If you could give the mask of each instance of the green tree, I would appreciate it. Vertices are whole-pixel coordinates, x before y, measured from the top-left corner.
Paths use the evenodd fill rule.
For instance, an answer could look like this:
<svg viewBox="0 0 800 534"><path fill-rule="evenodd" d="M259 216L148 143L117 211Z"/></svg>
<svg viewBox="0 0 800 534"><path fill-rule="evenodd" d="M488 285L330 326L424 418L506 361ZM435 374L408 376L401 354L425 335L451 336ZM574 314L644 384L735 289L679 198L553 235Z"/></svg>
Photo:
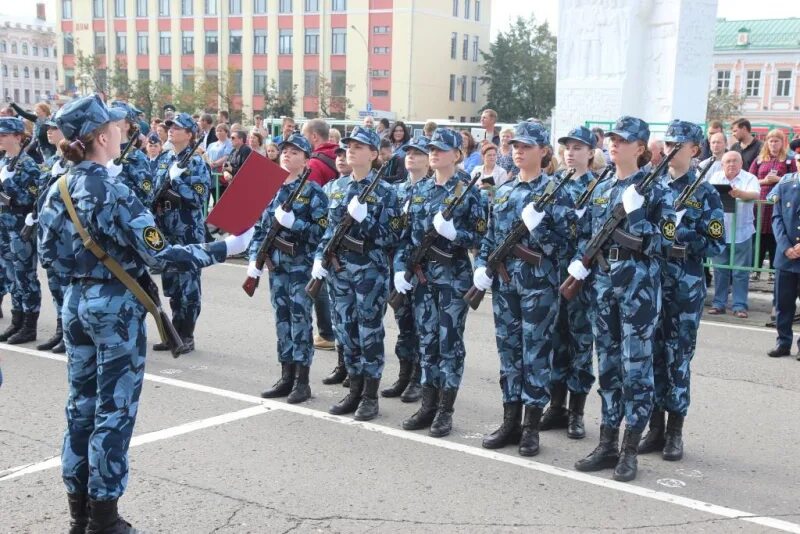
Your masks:
<svg viewBox="0 0 800 534"><path fill-rule="evenodd" d="M741 115L741 109L744 101L744 97L736 93L732 93L728 91L723 91L719 93L715 90L711 90L708 95L706 121L714 120L729 121Z"/></svg>
<svg viewBox="0 0 800 534"><path fill-rule="evenodd" d="M159 81L141 80L137 80L133 85L130 101L138 108L142 110L149 119L160 116L163 105L172 101L173 89L172 87Z"/></svg>
<svg viewBox="0 0 800 534"><path fill-rule="evenodd" d="M108 80L108 88L110 92L110 96L114 99L120 98L118 99L128 100L130 97L132 86L131 82L129 81L126 62L120 59L115 59L114 66L112 73Z"/></svg>
<svg viewBox="0 0 800 534"><path fill-rule="evenodd" d="M296 94L297 86L296 84L292 86L291 90L286 90L279 92L275 80L272 80L268 86L264 89L264 116L270 117L292 116L297 98Z"/></svg>
<svg viewBox="0 0 800 534"><path fill-rule="evenodd" d="M107 77L104 70L100 68L100 58L92 54L84 55L82 50L78 49L76 53L76 81L81 93L86 94L94 92L108 93Z"/></svg>
<svg viewBox="0 0 800 534"><path fill-rule="evenodd" d="M320 74L319 81L319 89L318 96L320 117L327 118L345 119L354 105L346 95L353 89L354 85L346 85L338 86L326 77Z"/></svg>
<svg viewBox="0 0 800 534"><path fill-rule="evenodd" d="M551 33L547 22L538 25L532 15L529 19L518 17L508 30L500 33L487 52L481 52L483 59L481 83L488 85L487 107L497 111L500 121L512 122L530 117L545 119L550 116L555 103L556 69L556 37Z"/></svg>

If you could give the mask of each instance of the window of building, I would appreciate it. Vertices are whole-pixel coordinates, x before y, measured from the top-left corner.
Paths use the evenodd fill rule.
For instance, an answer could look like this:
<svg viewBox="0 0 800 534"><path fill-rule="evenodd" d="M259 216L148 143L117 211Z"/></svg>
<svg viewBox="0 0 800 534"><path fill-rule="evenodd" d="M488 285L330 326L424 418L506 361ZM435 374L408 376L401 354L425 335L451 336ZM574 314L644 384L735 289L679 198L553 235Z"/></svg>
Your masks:
<svg viewBox="0 0 800 534"><path fill-rule="evenodd" d="M182 47L181 45L182 54L186 55L194 53L194 36L192 31L183 31L181 38Z"/></svg>
<svg viewBox="0 0 800 534"><path fill-rule="evenodd" d="M390 48L388 47L374 47L373 50L373 54L380 55L384 55L389 54Z"/></svg>
<svg viewBox="0 0 800 534"><path fill-rule="evenodd" d="M334 12L341 12L346 11L346 0L331 0L331 11Z"/></svg>
<svg viewBox="0 0 800 534"><path fill-rule="evenodd" d="M267 87L267 71L263 70L255 70L254 73L254 85L253 90L254 94L259 95L264 94Z"/></svg>
<svg viewBox="0 0 800 534"><path fill-rule="evenodd" d="M34 102L38 102L41 101L41 91L39 90L35 90L34 93Z"/></svg>
<svg viewBox="0 0 800 534"><path fill-rule="evenodd" d="M210 70L205 73L206 79L210 85L210 86L215 87L219 87L219 78L218 71L214 70Z"/></svg>
<svg viewBox="0 0 800 534"><path fill-rule="evenodd" d="M187 69L182 69L182 88L185 90L189 90L194 88L194 71Z"/></svg>
<svg viewBox="0 0 800 534"><path fill-rule="evenodd" d="M267 11L267 0L253 0L254 4L254 14L265 14Z"/></svg>
<svg viewBox="0 0 800 534"><path fill-rule="evenodd" d="M92 0L92 10L93 18L104 18L104 8L105 0Z"/></svg>
<svg viewBox="0 0 800 534"><path fill-rule="evenodd" d="M342 70L332 70L331 73L331 96L345 96L346 92L346 71Z"/></svg>
<svg viewBox="0 0 800 534"><path fill-rule="evenodd" d="M237 55L242 53L242 30L233 30L230 32L229 45L229 53L232 54L237 54Z"/></svg>
<svg viewBox="0 0 800 534"><path fill-rule="evenodd" d="M206 16L216 16L218 13L218 0L204 0L204 12Z"/></svg>
<svg viewBox="0 0 800 534"><path fill-rule="evenodd" d="M388 97L389 95L389 91L387 90L379 90L375 89L377 90L373 90L372 95L374 97Z"/></svg>
<svg viewBox="0 0 800 534"><path fill-rule="evenodd" d="M147 17L147 8L148 0L136 0L136 17Z"/></svg>
<svg viewBox="0 0 800 534"><path fill-rule="evenodd" d="M746 80L745 95L748 97L758 97L760 94L760 87L761 71L755 70L748 70L746 74Z"/></svg>
<svg viewBox="0 0 800 534"><path fill-rule="evenodd" d="M97 32L94 37L94 46L95 54L106 54L106 34L103 32Z"/></svg>
<svg viewBox="0 0 800 534"><path fill-rule="evenodd" d="M0 41L0 53L6 53L7 51L7 45L6 41Z"/></svg>
<svg viewBox="0 0 800 534"><path fill-rule="evenodd" d="M40 79L40 71L38 67L35 67L34 70L34 79Z"/></svg>
<svg viewBox="0 0 800 534"><path fill-rule="evenodd" d="M137 32L137 55L148 55L148 32Z"/></svg>
<svg viewBox="0 0 800 534"><path fill-rule="evenodd" d="M242 93L243 75L241 70L234 70L232 74L232 90L235 95L241 95Z"/></svg>
<svg viewBox="0 0 800 534"><path fill-rule="evenodd" d="M319 97L319 71L315 69L313 70L304 70L304 96L311 97Z"/></svg>
<svg viewBox="0 0 800 534"><path fill-rule="evenodd" d="M292 0L279 0L279 13L285 14L289 14L293 12Z"/></svg>
<svg viewBox="0 0 800 534"><path fill-rule="evenodd" d="M461 100L462 102L466 102L467 98L467 76L465 75L463 76L462 76L460 81L461 87Z"/></svg>
<svg viewBox="0 0 800 534"><path fill-rule="evenodd" d="M373 33L378 34L388 34L390 30L389 26L374 26L373 29Z"/></svg>
<svg viewBox="0 0 800 534"><path fill-rule="evenodd" d="M170 32L159 32L159 51L160 55L171 55L171 36Z"/></svg>
<svg viewBox="0 0 800 534"><path fill-rule="evenodd" d="M471 76L470 95L470 101L474 103L475 101L476 103L477 95L477 88L478 82L477 84L478 78L474 75L472 78Z"/></svg>
<svg viewBox="0 0 800 534"><path fill-rule="evenodd" d="M12 73L14 78L18 78L19 77L19 73L18 66L13 66Z"/></svg>
<svg viewBox="0 0 800 534"><path fill-rule="evenodd" d="M376 78L384 78L389 77L390 73L390 71L385 69L372 69L370 72L371 77Z"/></svg>
<svg viewBox="0 0 800 534"><path fill-rule="evenodd" d="M460 0L453 0L453 15L454 17L458 17L459 13L459 6Z"/></svg>
<svg viewBox="0 0 800 534"><path fill-rule="evenodd" d="M254 53L259 54L267 54L267 30L258 29L254 31Z"/></svg>
<svg viewBox="0 0 800 534"><path fill-rule="evenodd" d="M450 75L449 92L449 100L451 101L455 101L456 83L456 76L452 74Z"/></svg>
<svg viewBox="0 0 800 534"><path fill-rule="evenodd" d="M279 70L278 89L281 94L282 93L292 92L294 90L293 83L293 71L289 69L287 70Z"/></svg>
<svg viewBox="0 0 800 534"><path fill-rule="evenodd" d="M11 53L13 54L17 54L18 52L18 47L16 42L12 42L11 47Z"/></svg>
<svg viewBox="0 0 800 534"><path fill-rule="evenodd" d="M20 100L20 94L19 89L14 89L14 100L15 102L19 102Z"/></svg>
<svg viewBox="0 0 800 534"><path fill-rule="evenodd" d="M63 42L64 54L70 55L74 54L74 41L73 36L71 32L65 32L63 35Z"/></svg>
<svg viewBox="0 0 800 534"><path fill-rule="evenodd" d="M730 91L731 71L727 70L723 71L717 71L717 80L716 91L717 95L721 95Z"/></svg>
<svg viewBox="0 0 800 534"><path fill-rule="evenodd" d="M182 16L192 16L193 12L193 0L181 0L181 12Z"/></svg>
<svg viewBox="0 0 800 534"><path fill-rule="evenodd" d="M2 64L2 73L3 77L8 77L8 66L4 64L3 66Z"/></svg>
<svg viewBox="0 0 800 534"><path fill-rule="evenodd" d="M116 52L118 54L127 54L127 36L125 32L121 32L117 33L115 38Z"/></svg>
<svg viewBox="0 0 800 534"><path fill-rule="evenodd" d="M279 54L287 55L288 54L292 54L292 29L279 29Z"/></svg>
<svg viewBox="0 0 800 534"><path fill-rule="evenodd" d="M139 69L137 72L137 79L141 81L148 81L149 79L149 69Z"/></svg>
<svg viewBox="0 0 800 534"><path fill-rule="evenodd" d="M214 55L218 54L218 31L207 31L205 35L205 55Z"/></svg>
<svg viewBox="0 0 800 534"><path fill-rule="evenodd" d="M479 57L479 37L474 35L473 39L473 43L472 58L473 62L477 62Z"/></svg>
<svg viewBox="0 0 800 534"><path fill-rule="evenodd" d="M464 60L468 60L469 58L469 35L465 34L464 37L463 41L462 54L462 59Z"/></svg>
<svg viewBox="0 0 800 534"><path fill-rule="evenodd" d="M457 55L457 44L458 36L457 32L452 32L451 35L451 59L456 59Z"/></svg>
<svg viewBox="0 0 800 534"><path fill-rule="evenodd" d="M790 96L791 86L792 70L779 70L777 74L776 96L782 97L786 97Z"/></svg>
<svg viewBox="0 0 800 534"><path fill-rule="evenodd" d="M319 43L320 33L319 28L308 28L305 30L304 49L304 53L308 55L315 55L319 54Z"/></svg>
<svg viewBox="0 0 800 534"><path fill-rule="evenodd" d="M159 81L164 84L171 85L172 81L171 72L169 69L161 69L159 75Z"/></svg>
<svg viewBox="0 0 800 534"><path fill-rule="evenodd" d="M67 20L72 19L72 0L61 0L62 14L62 19Z"/></svg>
<svg viewBox="0 0 800 534"><path fill-rule="evenodd" d="M242 15L242 0L229 0L229 15Z"/></svg>
<svg viewBox="0 0 800 534"><path fill-rule="evenodd" d="M470 17L471 0L464 0L464 18L468 20Z"/></svg>
<svg viewBox="0 0 800 534"><path fill-rule="evenodd" d="M27 66L23 68L23 77L27 79L30 78L30 73L29 66L28 68Z"/></svg>
<svg viewBox="0 0 800 534"><path fill-rule="evenodd" d="M24 100L26 104L29 103L30 103L30 91L29 89L25 89L24 92L25 100Z"/></svg>
<svg viewBox="0 0 800 534"><path fill-rule="evenodd" d="M159 0L159 17L166 17L170 16L170 0Z"/></svg>
<svg viewBox="0 0 800 534"><path fill-rule="evenodd" d="M50 53L49 55L50 50L49 47L43 47L42 52L42 56L45 57L49 57ZM53 57L56 57L57 53L55 46L53 49Z"/></svg>
<svg viewBox="0 0 800 534"><path fill-rule="evenodd" d="M115 12L115 17L120 18L124 18L126 15L126 11L125 0L114 0Z"/></svg>
<svg viewBox="0 0 800 534"><path fill-rule="evenodd" d="M347 31L346 28L332 28L332 55L342 55L346 54L346 35Z"/></svg>
<svg viewBox="0 0 800 534"><path fill-rule="evenodd" d="M23 42L21 46L22 54L23 55L27 56L29 52L29 48L27 43Z"/></svg>
<svg viewBox="0 0 800 534"><path fill-rule="evenodd" d="M65 87L69 90L74 90L75 86L74 70L65 70Z"/></svg>
<svg viewBox="0 0 800 534"><path fill-rule="evenodd" d="M315 13L319 12L319 0L304 0L304 11L307 13Z"/></svg>
<svg viewBox="0 0 800 534"><path fill-rule="evenodd" d="M36 57L39 56L39 47L36 45L32 45L31 49L32 51L32 55Z"/></svg>

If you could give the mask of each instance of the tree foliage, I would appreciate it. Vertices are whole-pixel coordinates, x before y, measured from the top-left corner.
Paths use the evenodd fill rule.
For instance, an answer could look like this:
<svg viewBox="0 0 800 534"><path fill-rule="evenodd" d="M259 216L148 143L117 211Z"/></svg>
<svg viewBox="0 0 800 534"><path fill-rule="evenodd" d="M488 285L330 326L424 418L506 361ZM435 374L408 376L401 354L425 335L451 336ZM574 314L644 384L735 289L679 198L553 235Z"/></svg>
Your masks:
<svg viewBox="0 0 800 534"><path fill-rule="evenodd" d="M275 80L272 80L264 90L264 117L271 117L292 116L294 108L296 103L297 97L296 93L297 85L293 85L291 90L279 91Z"/></svg>
<svg viewBox="0 0 800 534"><path fill-rule="evenodd" d="M744 99L742 95L725 91L718 94L716 90L711 90L708 95L706 119L708 121L716 120L725 121L729 121L741 115L741 110Z"/></svg>
<svg viewBox="0 0 800 534"><path fill-rule="evenodd" d="M319 80L318 98L319 104L319 115L323 118L328 118L345 119L354 105L346 95L351 91L354 86L350 84L343 87L335 87L330 79L324 76L320 75Z"/></svg>

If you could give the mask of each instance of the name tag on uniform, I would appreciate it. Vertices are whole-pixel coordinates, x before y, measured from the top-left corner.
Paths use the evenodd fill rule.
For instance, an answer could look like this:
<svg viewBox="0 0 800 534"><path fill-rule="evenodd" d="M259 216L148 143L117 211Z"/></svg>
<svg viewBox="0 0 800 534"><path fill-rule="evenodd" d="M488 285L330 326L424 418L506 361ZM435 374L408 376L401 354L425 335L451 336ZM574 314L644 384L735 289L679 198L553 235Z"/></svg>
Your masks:
<svg viewBox="0 0 800 534"><path fill-rule="evenodd" d="M411 203L416 204L420 204L424 203L426 197L418 195L412 198Z"/></svg>
<svg viewBox="0 0 800 534"><path fill-rule="evenodd" d="M609 199L606 197L598 197L594 199L593 204L596 205L606 205L609 203Z"/></svg>
<svg viewBox="0 0 800 534"><path fill-rule="evenodd" d="M341 192L335 192L330 195L331 200L339 200L344 198L344 194Z"/></svg>
<svg viewBox="0 0 800 534"><path fill-rule="evenodd" d="M509 197L507 196L503 196L505 197L496 197L494 201L495 204L499 204L503 203L507 201Z"/></svg>
<svg viewBox="0 0 800 534"><path fill-rule="evenodd" d="M686 206L691 207L697 209L702 209L702 205L699 201L688 199L685 203Z"/></svg>

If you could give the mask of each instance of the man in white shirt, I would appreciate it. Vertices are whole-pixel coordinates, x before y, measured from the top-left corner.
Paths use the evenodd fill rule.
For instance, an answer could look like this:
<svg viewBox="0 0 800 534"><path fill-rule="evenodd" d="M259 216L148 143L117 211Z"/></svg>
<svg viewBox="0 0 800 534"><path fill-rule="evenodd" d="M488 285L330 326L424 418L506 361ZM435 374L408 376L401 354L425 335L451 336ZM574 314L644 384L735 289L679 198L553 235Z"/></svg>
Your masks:
<svg viewBox="0 0 800 534"><path fill-rule="evenodd" d="M731 246L733 249L733 266L747 267L752 264L752 237L755 232L753 201L759 199L760 187L756 176L742 169L742 158L740 152L728 151L721 157L722 170L715 173L708 180L711 185L729 185L733 188L727 194L736 199L735 213L725 213L725 236L727 245L721 254L711 258L714 267L714 297L709 314L725 314L731 278L733 279L733 302L732 309L735 316L746 319L748 306L749 274L748 270L733 270L715 267L718 265L730 265Z"/></svg>
<svg viewBox="0 0 800 534"><path fill-rule="evenodd" d="M712 156L716 158L711 168L706 176L709 177L722 170L722 158L727 149L727 141L724 132L716 132L709 137L709 145ZM700 162L698 168L702 172L712 159L710 157Z"/></svg>

